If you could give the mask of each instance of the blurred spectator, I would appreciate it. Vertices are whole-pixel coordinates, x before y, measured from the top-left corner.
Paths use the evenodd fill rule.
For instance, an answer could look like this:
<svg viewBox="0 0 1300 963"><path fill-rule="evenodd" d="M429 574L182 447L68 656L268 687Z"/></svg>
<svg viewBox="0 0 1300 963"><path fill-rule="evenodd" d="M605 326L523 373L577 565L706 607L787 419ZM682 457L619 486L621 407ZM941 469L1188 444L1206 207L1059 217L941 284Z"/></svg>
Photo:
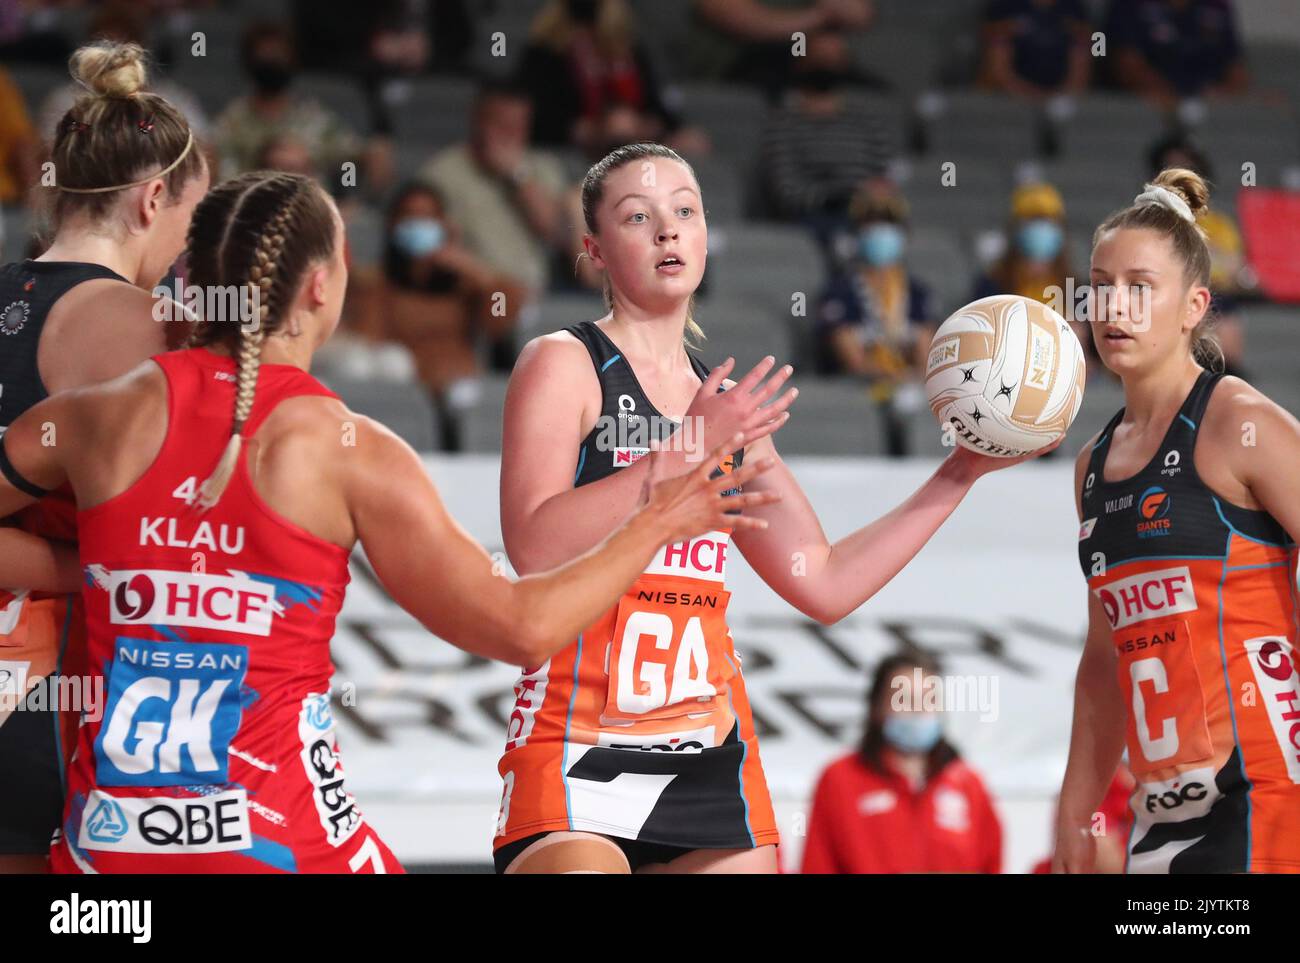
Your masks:
<svg viewBox="0 0 1300 963"><path fill-rule="evenodd" d="M668 108L645 47L635 36L631 8L626 0L549 0L532 22L530 42L524 54L520 78L534 97L533 139L539 144L553 147L573 145L594 159L625 143L651 141L663 142L686 154L708 150L707 138L697 129L683 127L680 118Z"/></svg>
<svg viewBox="0 0 1300 963"><path fill-rule="evenodd" d="M347 303L348 331L375 341L393 341L406 346L414 356L420 380L430 393L438 415L444 450L459 450L459 414L477 400L478 364L474 346L481 337L491 344L509 339L524 296L515 281L495 272L461 243L459 228L448 218L441 193L428 185L412 184L400 189L387 212L385 261L378 272L361 268L352 275Z"/></svg>
<svg viewBox="0 0 1300 963"><path fill-rule="evenodd" d="M257 154L272 137L288 133L307 146L328 190L338 186L342 163L352 161L374 181L387 172L378 151L372 151L341 118L312 98L293 92L292 87L297 70L296 46L292 34L284 24L266 21L251 24L244 33L241 53L243 66L252 84L252 92L231 102L216 120L215 136L222 160L222 179L253 169Z"/></svg>
<svg viewBox="0 0 1300 963"><path fill-rule="evenodd" d="M1102 370L1093 342L1090 325L1074 315L1080 304L1067 302L1070 292L1083 290L1078 281L1070 285L1071 271L1066 243L1066 221L1064 203L1056 188L1046 183L1034 183L1021 186L1013 192L1005 239L1005 250L988 271L976 279L972 300L1000 294L1013 294L1045 303L1062 313L1080 339L1086 353L1090 374Z"/></svg>
<svg viewBox="0 0 1300 963"><path fill-rule="evenodd" d="M151 50L148 11L131 0L110 0L98 7L88 25L86 41L107 40L136 43L146 50ZM209 119L195 95L186 88L162 76L152 68L148 90L165 98L186 117L197 139L206 145L210 139ZM59 121L85 90L72 81L53 89L41 104L38 113L38 132L43 141L50 142ZM210 161L217 159L212 154Z"/></svg>
<svg viewBox="0 0 1300 963"><path fill-rule="evenodd" d="M562 201L566 175L557 159L528 145L532 111L527 94L520 88L501 81L481 85L472 108L468 141L442 150L420 170L420 179L434 185L447 200L447 214L462 227L463 245L495 271L509 277L526 289L528 298L539 297L548 288L550 253L561 244L565 232Z"/></svg>
<svg viewBox="0 0 1300 963"><path fill-rule="evenodd" d="M1221 209L1211 208L1198 217L1198 224L1205 233L1211 259L1211 309L1214 315L1212 333L1222 349L1225 373L1247 378L1243 365L1244 351L1244 328L1240 314L1240 301L1257 295L1254 272L1246 265L1242 236L1232 215ZM1195 171L1208 181L1213 181L1213 172L1205 155L1188 139L1177 133L1162 138L1153 145L1148 156L1150 175L1154 176L1166 168L1181 167Z"/></svg>
<svg viewBox="0 0 1300 963"><path fill-rule="evenodd" d="M903 199L887 184L881 182L860 190L851 204L853 253L843 271L832 277L819 301L817 327L822 372L836 374L848 374L867 380L871 396L884 419L887 454L897 457L908 454L905 417L924 406L923 383L925 358L935 327L930 291L905 267L908 211Z"/></svg>
<svg viewBox="0 0 1300 963"><path fill-rule="evenodd" d="M1128 838L1133 821L1130 799L1136 784L1126 765L1120 764L1096 815L1101 817L1096 834L1097 844L1094 871L1099 874L1123 874L1126 862ZM1052 860L1051 855L1035 865L1030 872L1034 874L1046 874L1051 872ZM1054 829L1057 821L1054 815L1052 825Z"/></svg>
<svg viewBox="0 0 1300 963"><path fill-rule="evenodd" d="M864 107L847 99L843 91L845 76L821 59L819 38L810 39L808 56L802 59L793 76L794 89L784 105L770 112L762 137L760 154L767 205L772 213L784 219L806 221L823 242L845 221L850 198L865 181L883 174L894 153L889 136L877 117Z"/></svg>
<svg viewBox="0 0 1300 963"><path fill-rule="evenodd" d="M800 32L807 39L819 35L836 37L847 59L847 48L843 39L871 27L875 14L874 0L694 0L695 23L689 37L692 74L703 79L738 81L760 87L772 98L785 88L795 59L792 55L793 35ZM838 68L841 73L849 73L848 63L841 63Z"/></svg>
<svg viewBox="0 0 1300 963"><path fill-rule="evenodd" d="M832 763L822 774L815 792L802 863L802 873L1002 872L1002 828L981 778L960 758L955 748L943 738L943 710L934 711L927 694L942 690L936 662L920 652L888 657L877 666L868 696L865 732L859 750Z"/></svg>
<svg viewBox="0 0 1300 963"><path fill-rule="evenodd" d="M24 98L7 71L0 67L0 205L19 205L25 203L25 192L36 180L38 160L38 140L26 108Z"/></svg>
<svg viewBox="0 0 1300 963"><path fill-rule="evenodd" d="M302 65L309 70L345 72L363 71L367 57L382 63L424 61L419 70L429 68L436 72L461 72L474 35L468 0L372 0L362 5L353 0L291 0L292 18L302 54Z"/></svg>
<svg viewBox="0 0 1300 963"><path fill-rule="evenodd" d="M1248 87L1248 79L1230 0L1114 0L1105 27L1108 46L1108 60L1112 60L1118 85L1170 109L1179 100L1197 96L1242 94Z"/></svg>
<svg viewBox="0 0 1300 963"><path fill-rule="evenodd" d="M64 4L45 0L0 0L0 63L41 63L64 66L75 47L68 33L66 18L62 16Z"/></svg>
<svg viewBox="0 0 1300 963"><path fill-rule="evenodd" d="M1089 82L1091 30L1082 0L989 0L982 29L983 50L981 82L986 87L1027 98L1038 99L1057 94L1077 95L1085 90Z"/></svg>
<svg viewBox="0 0 1300 963"><path fill-rule="evenodd" d="M303 141L291 134L274 135L262 146L254 160L254 169L276 170L299 174L317 179L320 175L313 162L311 152Z"/></svg>

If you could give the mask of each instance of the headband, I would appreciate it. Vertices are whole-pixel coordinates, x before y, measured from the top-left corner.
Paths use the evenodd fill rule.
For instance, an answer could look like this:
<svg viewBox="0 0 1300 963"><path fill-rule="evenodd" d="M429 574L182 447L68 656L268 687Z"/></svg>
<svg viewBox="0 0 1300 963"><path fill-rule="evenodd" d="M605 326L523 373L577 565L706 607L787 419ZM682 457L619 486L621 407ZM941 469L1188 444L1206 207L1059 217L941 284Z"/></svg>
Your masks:
<svg viewBox="0 0 1300 963"><path fill-rule="evenodd" d="M1162 186L1147 183L1142 192L1134 198L1134 205L1155 204L1171 210L1181 218L1186 221L1194 224L1197 219L1184 199L1177 194Z"/></svg>
<svg viewBox="0 0 1300 963"><path fill-rule="evenodd" d="M194 143L194 137L191 129L185 146L178 156L171 164L159 171L149 176L131 183L121 185L93 188L74 188L58 185L57 189L67 193L82 194L102 193L128 189L145 184L152 180L165 176L178 167L188 154Z"/></svg>

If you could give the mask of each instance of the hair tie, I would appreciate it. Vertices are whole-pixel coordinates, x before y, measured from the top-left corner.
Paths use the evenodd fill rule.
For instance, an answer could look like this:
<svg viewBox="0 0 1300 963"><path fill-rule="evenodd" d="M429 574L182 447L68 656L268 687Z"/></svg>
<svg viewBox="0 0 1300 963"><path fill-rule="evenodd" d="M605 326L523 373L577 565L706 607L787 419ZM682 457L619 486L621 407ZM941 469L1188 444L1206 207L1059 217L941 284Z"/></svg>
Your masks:
<svg viewBox="0 0 1300 963"><path fill-rule="evenodd" d="M191 129L188 136L186 145L174 161L159 171L144 178L130 183L119 185L95 188L74 188L56 185L57 189L67 193L82 194L90 194L110 192L132 188L145 184L152 180L165 176L178 167L190 151L194 143L194 137ZM142 133L148 132L142 129Z"/></svg>
<svg viewBox="0 0 1300 963"><path fill-rule="evenodd" d="M1133 205L1153 204L1164 207L1172 211L1182 219L1190 223L1194 224L1197 219L1184 199L1172 191L1162 186L1149 183L1144 185L1143 192L1136 196Z"/></svg>

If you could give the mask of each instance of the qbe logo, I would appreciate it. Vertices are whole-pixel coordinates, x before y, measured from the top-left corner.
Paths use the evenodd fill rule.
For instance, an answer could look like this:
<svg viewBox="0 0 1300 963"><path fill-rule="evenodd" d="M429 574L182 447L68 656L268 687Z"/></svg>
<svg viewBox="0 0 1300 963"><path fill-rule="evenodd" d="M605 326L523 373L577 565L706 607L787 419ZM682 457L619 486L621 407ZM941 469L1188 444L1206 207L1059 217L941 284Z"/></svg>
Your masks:
<svg viewBox="0 0 1300 963"><path fill-rule="evenodd" d="M142 854L190 854L247 850L252 844L246 789L233 789L211 795L191 798L113 796L100 790L91 790L82 812L78 842L82 849Z"/></svg>
<svg viewBox="0 0 1300 963"><path fill-rule="evenodd" d="M302 700L298 726L301 748L300 758L313 790L313 799L319 820L330 846L339 847L349 839L361 825L362 816L354 798L345 786L343 768L338 755L336 731L327 694L310 694Z"/></svg>
<svg viewBox="0 0 1300 963"><path fill-rule="evenodd" d="M1184 566L1143 573L1113 581L1095 591L1113 628L1119 629L1147 619L1196 610L1198 606L1189 569Z"/></svg>
<svg viewBox="0 0 1300 963"><path fill-rule="evenodd" d="M143 640L120 637L113 644L104 721L95 740L96 780L102 786L165 786L218 783L227 781L228 748L241 722L241 689L248 669L249 649L244 645Z"/></svg>
<svg viewBox="0 0 1300 963"><path fill-rule="evenodd" d="M105 586L110 596L110 621L120 625L163 625L214 629L258 636L269 636L274 615L280 611L273 585L244 575L219 575L159 570L122 570L107 573Z"/></svg>

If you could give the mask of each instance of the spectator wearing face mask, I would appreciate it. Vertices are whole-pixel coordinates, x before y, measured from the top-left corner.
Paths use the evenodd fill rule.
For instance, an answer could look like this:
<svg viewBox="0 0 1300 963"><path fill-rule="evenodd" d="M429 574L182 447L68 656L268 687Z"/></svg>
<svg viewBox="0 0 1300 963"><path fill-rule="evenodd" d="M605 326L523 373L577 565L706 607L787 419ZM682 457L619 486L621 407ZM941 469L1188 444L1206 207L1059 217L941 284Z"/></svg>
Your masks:
<svg viewBox="0 0 1300 963"><path fill-rule="evenodd" d="M275 136L290 136L306 146L327 190L338 189L344 162L351 162L378 187L388 175L387 151L381 143L367 144L337 115L317 101L293 90L293 82L298 68L295 38L287 26L274 22L253 23L244 33L241 57L253 90L231 102L216 120L215 138L221 157L221 171L223 179L254 169L258 152Z"/></svg>
<svg viewBox="0 0 1300 963"><path fill-rule="evenodd" d="M1042 302L1062 312L1078 336L1088 355L1090 373L1105 369L1099 364L1091 364L1097 357L1091 334L1090 325L1071 316L1077 305L1068 303L1070 268L1066 243L1066 222L1064 202L1056 188L1046 183L1024 184L1013 192L1003 254L996 260L988 271L977 278L972 295L973 300L1000 294L1014 294Z"/></svg>
<svg viewBox="0 0 1300 963"><path fill-rule="evenodd" d="M381 270L360 268L351 276L347 307L347 329L374 341L402 343L414 356L418 377L433 399L445 451L460 449L459 424L461 413L477 401L479 368L475 347L481 340L490 345L509 336L524 298L516 281L498 273L462 244L459 227L448 218L443 198L433 186L412 183L399 190L386 215L386 249Z"/></svg>
<svg viewBox="0 0 1300 963"><path fill-rule="evenodd" d="M906 202L888 182L875 181L857 191L849 210L853 224L851 254L843 270L833 276L820 299L817 313L820 365L823 373L852 375L864 379L884 421L887 453L894 457L908 454L904 417L924 406L923 387L925 355L936 326L929 288L908 270L905 263L908 214Z"/></svg>
<svg viewBox="0 0 1300 963"><path fill-rule="evenodd" d="M921 653L887 657L876 669L868 695L865 731L859 749L831 764L821 776L815 792L802 861L804 874L956 872L1000 874L1002 865L1002 829L990 796L980 778L943 736L942 686L936 661Z"/></svg>

